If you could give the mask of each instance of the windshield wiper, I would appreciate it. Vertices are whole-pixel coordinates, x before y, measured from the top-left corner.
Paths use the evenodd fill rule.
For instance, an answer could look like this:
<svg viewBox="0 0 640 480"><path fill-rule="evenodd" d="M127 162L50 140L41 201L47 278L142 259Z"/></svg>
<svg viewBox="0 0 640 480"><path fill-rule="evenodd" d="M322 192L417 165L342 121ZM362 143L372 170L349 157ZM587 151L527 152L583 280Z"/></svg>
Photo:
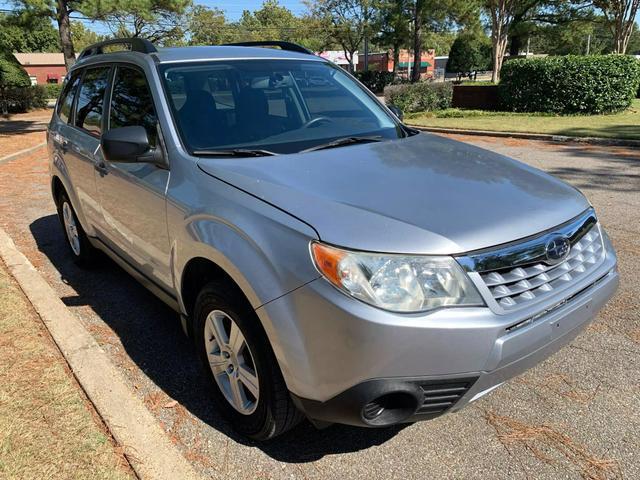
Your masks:
<svg viewBox="0 0 640 480"><path fill-rule="evenodd" d="M227 149L225 150L194 150L191 154L198 156L198 155L205 156L219 156L242 157L250 157L271 156L278 155L274 152L262 149Z"/></svg>
<svg viewBox="0 0 640 480"><path fill-rule="evenodd" d="M300 153L310 152L320 150L333 148L352 144L363 143L378 142L382 140L382 136L352 136L342 138L323 144L318 145L304 150Z"/></svg>

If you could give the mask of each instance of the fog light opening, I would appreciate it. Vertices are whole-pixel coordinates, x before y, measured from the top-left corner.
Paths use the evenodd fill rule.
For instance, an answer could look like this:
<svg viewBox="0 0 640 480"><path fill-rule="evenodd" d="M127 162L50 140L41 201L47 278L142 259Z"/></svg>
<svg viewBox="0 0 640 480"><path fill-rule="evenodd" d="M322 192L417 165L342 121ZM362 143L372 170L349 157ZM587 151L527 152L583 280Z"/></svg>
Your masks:
<svg viewBox="0 0 640 480"><path fill-rule="evenodd" d="M403 392L396 392L383 395L371 401L365 405L362 410L362 417L365 422L372 426L385 426L395 424L404 421L413 415L418 407L418 399L409 393Z"/></svg>

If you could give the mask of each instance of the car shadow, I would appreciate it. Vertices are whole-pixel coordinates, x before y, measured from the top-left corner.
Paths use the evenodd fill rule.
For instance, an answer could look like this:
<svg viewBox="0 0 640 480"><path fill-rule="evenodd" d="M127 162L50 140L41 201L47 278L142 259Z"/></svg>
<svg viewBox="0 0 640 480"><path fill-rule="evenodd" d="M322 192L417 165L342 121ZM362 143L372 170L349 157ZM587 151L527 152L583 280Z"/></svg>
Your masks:
<svg viewBox="0 0 640 480"><path fill-rule="evenodd" d="M61 298L70 307L89 307L112 329L119 338L128 356L146 376L169 396L177 401L196 417L239 443L258 448L276 460L293 463L310 462L332 454L358 451L382 444L395 436L404 426L373 430L335 425L320 431L306 421L287 434L265 443L255 443L236 434L214 408L210 399L211 385L203 374L190 340L182 332L178 315L144 288L116 264L105 256L91 269L80 269L71 259L56 214L38 218L29 227L40 251L48 258L59 273L62 280L77 292L77 296ZM78 315L82 316L82 310L77 310ZM96 322L87 317L88 322Z"/></svg>

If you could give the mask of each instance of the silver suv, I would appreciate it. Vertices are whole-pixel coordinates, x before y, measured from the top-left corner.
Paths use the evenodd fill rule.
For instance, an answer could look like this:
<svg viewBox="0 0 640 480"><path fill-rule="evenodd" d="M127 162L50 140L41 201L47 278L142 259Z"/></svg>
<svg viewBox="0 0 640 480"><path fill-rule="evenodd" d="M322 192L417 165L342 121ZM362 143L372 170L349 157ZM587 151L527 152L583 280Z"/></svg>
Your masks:
<svg viewBox="0 0 640 480"><path fill-rule="evenodd" d="M279 42L157 49L147 41L136 39L98 43L85 50L68 74L48 131L52 191L73 258L87 265L99 248L177 311L213 384L216 404L243 435L262 440L281 434L306 416L318 426L333 423L377 427L432 418L458 410L547 357L575 337L614 293L618 284L615 251L584 195L554 177L503 156L404 126L396 109L389 109L344 70L296 45ZM126 45L126 51L106 52L113 42Z"/></svg>

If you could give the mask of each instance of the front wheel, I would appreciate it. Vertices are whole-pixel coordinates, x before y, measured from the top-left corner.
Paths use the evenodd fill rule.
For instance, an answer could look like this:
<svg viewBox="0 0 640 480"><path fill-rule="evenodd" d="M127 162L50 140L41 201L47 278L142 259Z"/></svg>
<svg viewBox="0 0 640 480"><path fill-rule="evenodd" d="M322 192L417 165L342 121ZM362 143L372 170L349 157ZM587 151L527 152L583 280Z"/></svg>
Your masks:
<svg viewBox="0 0 640 480"><path fill-rule="evenodd" d="M256 440L268 440L289 430L301 421L303 417L293 404L276 360L256 315L240 296L220 283L212 282L203 288L197 299L194 312L196 348L207 375L214 384L214 399L216 404L238 432Z"/></svg>

